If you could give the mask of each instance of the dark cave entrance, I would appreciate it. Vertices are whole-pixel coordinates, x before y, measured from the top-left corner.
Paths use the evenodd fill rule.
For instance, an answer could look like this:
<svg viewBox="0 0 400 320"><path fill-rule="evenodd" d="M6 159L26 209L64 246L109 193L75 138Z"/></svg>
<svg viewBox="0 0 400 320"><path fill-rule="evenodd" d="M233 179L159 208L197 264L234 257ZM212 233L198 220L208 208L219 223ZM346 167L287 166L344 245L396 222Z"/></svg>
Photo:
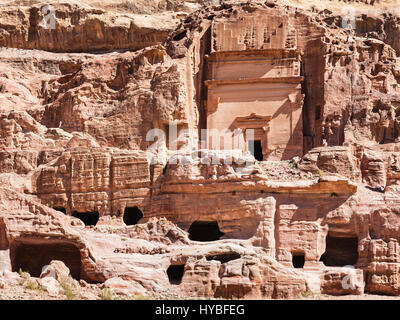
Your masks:
<svg viewBox="0 0 400 320"><path fill-rule="evenodd" d="M305 263L305 254L303 253L293 253L292 256L292 264L294 268L303 268Z"/></svg>
<svg viewBox="0 0 400 320"><path fill-rule="evenodd" d="M358 237L336 237L328 234L326 238L326 249L325 253L321 256L320 261L322 261L325 266L338 266L355 265L358 260Z"/></svg>
<svg viewBox="0 0 400 320"><path fill-rule="evenodd" d="M224 253L215 255L207 256L206 255L206 260L208 261L215 260L219 261L223 264L233 260L236 260L241 258L241 255L237 253L233 252L234 253Z"/></svg>
<svg viewBox="0 0 400 320"><path fill-rule="evenodd" d="M177 34L173 37L173 41L179 41L186 37L187 32L186 31L182 31L184 32L181 32Z"/></svg>
<svg viewBox="0 0 400 320"><path fill-rule="evenodd" d="M196 221L194 222L193 222L188 231L189 233L189 237L191 240L198 241L206 242L207 241L215 241L221 239L219 238L225 234L220 231L217 221Z"/></svg>
<svg viewBox="0 0 400 320"><path fill-rule="evenodd" d="M59 211L65 214L66 214L66 208L62 207L53 207L54 210Z"/></svg>
<svg viewBox="0 0 400 320"><path fill-rule="evenodd" d="M249 140L248 143L248 149L257 161L263 161L263 154L261 142L260 140Z"/></svg>
<svg viewBox="0 0 400 320"><path fill-rule="evenodd" d="M143 214L141 210L136 206L132 207L126 207L124 211L123 220L126 225L136 225L139 221L139 220L143 218Z"/></svg>
<svg viewBox="0 0 400 320"><path fill-rule="evenodd" d="M167 268L167 273L169 280L170 284L179 285L182 281L182 277L183 279L185 265L184 264L182 265L170 265L168 269Z"/></svg>
<svg viewBox="0 0 400 320"><path fill-rule="evenodd" d="M74 211L72 215L73 216L80 219L86 226L95 226L97 223L99 219L99 214L97 211L93 212L78 212Z"/></svg>
<svg viewBox="0 0 400 320"><path fill-rule="evenodd" d="M18 272L20 269L29 272L30 276L38 277L40 276L43 266L48 265L53 260L58 260L63 261L66 266L70 269L70 273L72 277L78 280L80 279L81 269L81 257L79 249L73 244L66 241L48 241L44 240L26 241L19 241L17 240L12 243L10 250L11 263L13 271Z"/></svg>

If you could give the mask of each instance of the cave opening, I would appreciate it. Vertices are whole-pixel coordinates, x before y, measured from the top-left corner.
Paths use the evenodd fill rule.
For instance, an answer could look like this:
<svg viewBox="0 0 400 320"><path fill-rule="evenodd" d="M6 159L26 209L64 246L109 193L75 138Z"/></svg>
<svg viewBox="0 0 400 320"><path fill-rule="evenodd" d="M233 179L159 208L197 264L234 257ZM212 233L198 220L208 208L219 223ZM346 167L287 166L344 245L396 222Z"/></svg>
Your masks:
<svg viewBox="0 0 400 320"><path fill-rule="evenodd" d="M198 241L206 242L207 241L215 241L220 239L220 237L224 235L224 233L220 231L218 224L216 221L196 221L194 222L193 222L188 231L189 233L189 237L191 240Z"/></svg>
<svg viewBox="0 0 400 320"><path fill-rule="evenodd" d="M167 270L167 273L170 284L179 285L182 281L182 277L183 279L185 265L184 264L182 265L170 265Z"/></svg>
<svg viewBox="0 0 400 320"><path fill-rule="evenodd" d="M39 277L43 267L49 264L53 260L61 260L69 268L71 276L79 281L81 273L81 256L80 251L76 245L66 241L49 241L45 240L23 241L16 240L12 242L10 249L10 254L12 270L17 273L20 270L28 272L32 276Z"/></svg>
<svg viewBox="0 0 400 320"><path fill-rule="evenodd" d="M257 161L263 161L263 153L262 149L261 140L249 140L248 143L248 148L250 152L254 157Z"/></svg>
<svg viewBox="0 0 400 320"><path fill-rule="evenodd" d="M141 210L136 206L132 207L126 207L124 211L123 220L126 225L136 225L139 221L139 220L143 218L143 214Z"/></svg>
<svg viewBox="0 0 400 320"><path fill-rule="evenodd" d="M95 226L97 223L99 219L99 214L97 211L91 212L76 212L76 211L71 215L81 220L87 226Z"/></svg>
<svg viewBox="0 0 400 320"><path fill-rule="evenodd" d="M182 31L184 32L181 32L177 34L173 37L173 41L179 41L186 37L187 34L186 31Z"/></svg>
<svg viewBox="0 0 400 320"><path fill-rule="evenodd" d="M328 234L326 238L326 249L325 253L321 256L320 261L322 261L325 266L338 266L355 265L358 260L358 237L339 237Z"/></svg>
<svg viewBox="0 0 400 320"><path fill-rule="evenodd" d="M293 253L292 256L292 264L294 268L303 268L305 263L305 254L303 253Z"/></svg>
<svg viewBox="0 0 400 320"><path fill-rule="evenodd" d="M236 260L241 258L241 255L237 253L233 252L234 253L225 253L214 255L207 256L206 259L208 261L215 260L219 261L223 264L233 260Z"/></svg>
<svg viewBox="0 0 400 320"><path fill-rule="evenodd" d="M65 214L66 214L66 208L62 207L53 207L54 210L61 212Z"/></svg>

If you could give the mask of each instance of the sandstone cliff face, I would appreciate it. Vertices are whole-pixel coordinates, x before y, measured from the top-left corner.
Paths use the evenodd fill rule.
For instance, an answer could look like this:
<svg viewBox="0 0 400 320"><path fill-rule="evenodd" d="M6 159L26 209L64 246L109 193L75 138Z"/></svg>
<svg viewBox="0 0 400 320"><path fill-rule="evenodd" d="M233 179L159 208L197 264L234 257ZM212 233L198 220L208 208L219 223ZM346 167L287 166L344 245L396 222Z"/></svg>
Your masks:
<svg viewBox="0 0 400 320"><path fill-rule="evenodd" d="M42 4L3 7L0 28L0 265L0 271L25 269L35 275L52 260L63 260L75 278L93 282L129 281L140 292L162 292L172 290L182 295L222 298L295 298L308 291L337 295L370 293L399 295L399 244L400 134L398 17L379 13L369 16L357 15L353 29L343 28L343 17L333 8L320 10L268 3L225 3L202 7L202 2L153 1L146 8L129 2L118 4L105 2L101 10L92 2L85 5L56 4L56 29L40 27ZM201 129L219 128L222 123L233 123L228 129L254 128L261 148L261 161L256 161L246 148L216 150L206 145ZM176 125L179 136L172 138L171 125ZM157 137L149 135L151 129L159 129ZM43 258L34 260L30 254Z"/></svg>
<svg viewBox="0 0 400 320"><path fill-rule="evenodd" d="M31 49L37 49L56 52L90 52L123 49L135 50L162 42L166 37L169 31L173 30L177 20L174 14L163 14L153 17L147 17L133 14L113 12L109 13L105 10L88 7L82 7L76 4L65 4L61 3L53 5L39 4L35 6L7 6L2 12L2 18L0 22L2 29L0 36L0 45L4 47Z"/></svg>

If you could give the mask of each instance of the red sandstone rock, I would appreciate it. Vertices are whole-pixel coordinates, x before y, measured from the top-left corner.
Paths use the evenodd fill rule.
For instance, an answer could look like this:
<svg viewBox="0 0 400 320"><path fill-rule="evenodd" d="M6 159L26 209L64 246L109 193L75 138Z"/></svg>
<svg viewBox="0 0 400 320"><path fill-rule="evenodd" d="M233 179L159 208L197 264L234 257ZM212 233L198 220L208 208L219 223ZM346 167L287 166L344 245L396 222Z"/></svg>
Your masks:
<svg viewBox="0 0 400 320"><path fill-rule="evenodd" d="M56 280L69 276L89 282L101 282L118 294L130 295L160 293L195 297L236 298L296 298L309 291L332 295L373 293L399 295L399 245L400 135L398 17L380 14L380 7L369 7L378 12L370 16L357 15L354 30L343 28L340 13L328 4L332 11L301 8L261 2L222 5L202 8L184 18L173 32L179 14L170 11L191 11L198 4L169 1L167 5L125 8L122 4L104 3L106 10L84 5L56 5L56 29L45 29L39 23L43 17L40 5L17 8L10 5L1 8L0 39L0 137L0 287L18 283L19 276L11 271L27 270L35 277L43 276L43 287L56 296L60 289L47 273L54 270ZM235 150L224 146L217 148L212 136L206 135L202 144L198 142L203 128L238 130L243 133ZM159 145L146 152L153 142L146 139L150 129L160 129L166 136L158 139ZM250 154L249 140L257 141L254 152L260 163ZM176 125L179 137L172 138L172 124ZM254 137L247 136L246 129L254 129Z"/></svg>

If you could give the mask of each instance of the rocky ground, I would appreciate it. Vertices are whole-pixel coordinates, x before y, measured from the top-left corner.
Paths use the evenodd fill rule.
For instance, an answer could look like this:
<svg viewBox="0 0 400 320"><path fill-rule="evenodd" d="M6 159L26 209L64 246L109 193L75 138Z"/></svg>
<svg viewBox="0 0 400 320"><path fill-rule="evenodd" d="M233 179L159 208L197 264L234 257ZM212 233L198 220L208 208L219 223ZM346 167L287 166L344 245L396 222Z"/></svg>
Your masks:
<svg viewBox="0 0 400 320"><path fill-rule="evenodd" d="M40 283L41 278L30 277L25 279L16 273L12 276L19 281L4 282L0 283L0 300L188 300L195 299L192 297L188 297L184 296L178 292L174 293L153 294L145 295L140 294L136 295L123 294L119 289L115 290L109 288L103 284L88 284L83 281L80 282L80 286L77 286L72 289L66 287L66 290L62 287L58 293L49 293ZM399 300L400 298L392 296L367 294L359 295L355 295L335 296L317 293L307 292L300 293L297 297L291 298L297 300ZM196 299L211 299L204 297L198 297Z"/></svg>
<svg viewBox="0 0 400 320"><path fill-rule="evenodd" d="M70 276L68 268L60 261L52 261L45 271L43 271L40 277L31 277L28 272L21 271L12 273L6 272L1 279L0 284L0 300L147 300L151 299L158 300L186 299L183 296L173 292L173 288L168 292L160 294L151 294L147 295L139 294L132 294L129 290L129 286L120 279L116 282L109 282L109 285L103 283L99 284L89 284L83 280L77 281Z"/></svg>

